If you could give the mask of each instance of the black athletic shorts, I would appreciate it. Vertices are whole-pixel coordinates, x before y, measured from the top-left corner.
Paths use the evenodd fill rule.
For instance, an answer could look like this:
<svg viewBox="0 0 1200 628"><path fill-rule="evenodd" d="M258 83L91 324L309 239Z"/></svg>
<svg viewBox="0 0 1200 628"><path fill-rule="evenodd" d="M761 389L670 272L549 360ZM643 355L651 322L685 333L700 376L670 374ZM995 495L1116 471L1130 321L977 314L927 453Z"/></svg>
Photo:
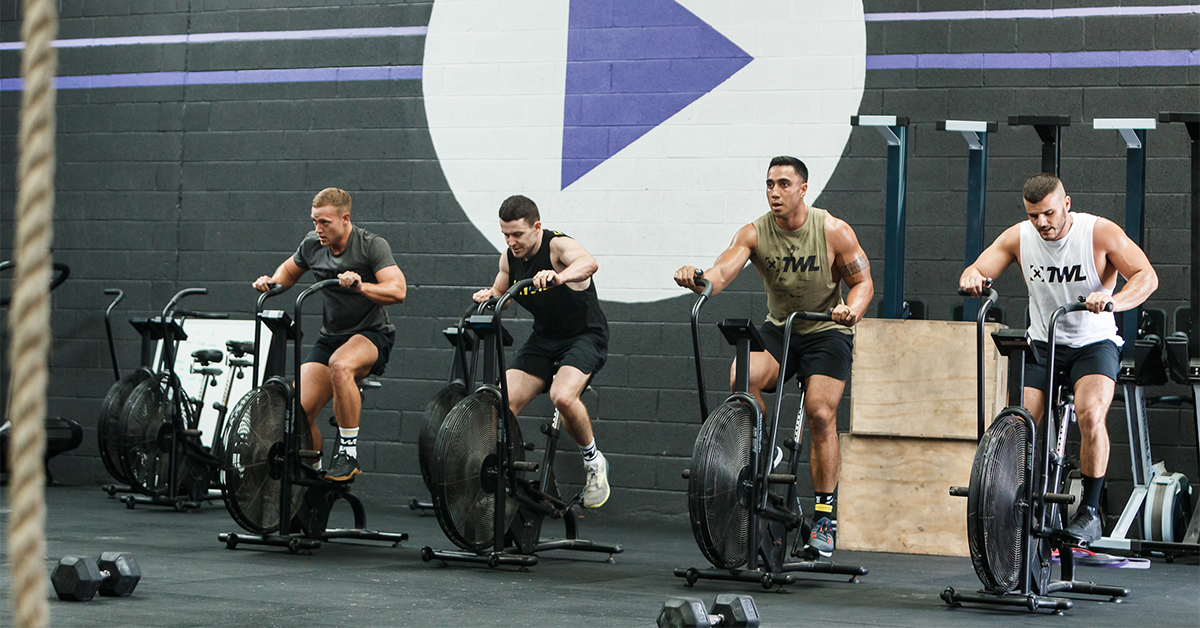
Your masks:
<svg viewBox="0 0 1200 628"><path fill-rule="evenodd" d="M1072 387L1084 376L1092 374L1100 374L1116 381L1120 365L1119 349L1113 340L1104 340L1075 348L1059 344L1055 350L1056 373L1066 373ZM1040 357L1042 364L1031 364L1027 362L1024 370L1025 386L1045 391L1046 377L1046 362L1048 358L1048 343L1034 340L1032 345Z"/></svg>
<svg viewBox="0 0 1200 628"><path fill-rule="evenodd" d="M304 360L304 363L313 362L327 365L332 354L355 335L362 335L374 344L378 351L378 357L371 371L371 375L380 375L384 373L394 341L394 331L364 330L354 334L334 335L319 335L318 339Z"/></svg>
<svg viewBox="0 0 1200 628"><path fill-rule="evenodd" d="M547 338L533 333L508 367L528 373L542 379L548 386L559 366L571 366L586 374L593 375L599 371L605 363L607 355L607 339L604 335L596 333L586 333L568 338L558 339Z"/></svg>
<svg viewBox="0 0 1200 628"><path fill-rule="evenodd" d="M852 363L853 336L836 329L831 329L814 333L798 335L793 334L789 348L790 356L784 381L789 380L799 372L802 379L815 374L828 376L845 382L849 377ZM759 330L767 350L778 362L782 363L784 337L782 327L765 321Z"/></svg>

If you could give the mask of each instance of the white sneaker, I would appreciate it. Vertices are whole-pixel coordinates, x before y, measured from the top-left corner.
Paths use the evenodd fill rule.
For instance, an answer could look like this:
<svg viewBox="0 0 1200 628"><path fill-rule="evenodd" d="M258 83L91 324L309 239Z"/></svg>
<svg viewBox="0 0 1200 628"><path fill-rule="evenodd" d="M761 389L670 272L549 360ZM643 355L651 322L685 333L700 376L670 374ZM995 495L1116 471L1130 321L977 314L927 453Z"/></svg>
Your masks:
<svg viewBox="0 0 1200 628"><path fill-rule="evenodd" d="M590 462L585 461L586 481L582 497L582 503L585 508L599 508L606 502L610 494L610 489L607 478L608 464L602 453L597 452L596 458Z"/></svg>

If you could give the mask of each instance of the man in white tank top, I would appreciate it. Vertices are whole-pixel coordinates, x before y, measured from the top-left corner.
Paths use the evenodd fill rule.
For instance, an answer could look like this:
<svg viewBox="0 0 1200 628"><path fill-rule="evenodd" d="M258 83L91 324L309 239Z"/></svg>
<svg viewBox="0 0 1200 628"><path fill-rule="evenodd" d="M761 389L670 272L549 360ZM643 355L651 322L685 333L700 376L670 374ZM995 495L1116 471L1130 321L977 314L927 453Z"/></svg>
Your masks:
<svg viewBox="0 0 1200 628"><path fill-rule="evenodd" d="M1101 538L1103 525L1097 509L1110 453L1106 422L1119 366L1119 348L1122 343L1111 312L1104 312L1110 302L1115 313L1140 306L1158 286L1158 279L1144 252L1113 222L1093 215L1070 212L1071 202L1057 176L1041 172L1028 180L1022 189L1028 220L1007 229L960 277L960 288L978 297L986 281L997 277L1015 261L1023 271L1029 293L1030 335L1045 363L1048 320L1055 309L1085 296L1088 312L1062 316L1056 327L1056 366L1067 373L1073 386L1081 443L1080 464L1085 486L1080 506L1062 534L1082 547ZM1026 365L1025 405L1036 421L1040 421L1045 401L1045 366ZM1114 295L1117 273L1127 280L1123 288Z"/></svg>

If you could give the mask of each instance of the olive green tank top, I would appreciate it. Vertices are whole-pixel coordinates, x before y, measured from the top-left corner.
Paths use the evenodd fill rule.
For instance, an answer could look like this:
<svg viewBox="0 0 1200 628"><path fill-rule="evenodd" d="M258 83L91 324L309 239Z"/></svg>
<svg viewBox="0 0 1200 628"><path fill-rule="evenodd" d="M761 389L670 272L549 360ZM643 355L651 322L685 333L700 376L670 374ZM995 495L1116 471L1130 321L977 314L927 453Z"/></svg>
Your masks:
<svg viewBox="0 0 1200 628"><path fill-rule="evenodd" d="M752 257L762 277L769 311L766 321L782 327L792 311L825 312L843 302L839 284L834 282L829 264L825 232L825 223L828 211L810 206L808 218L798 231L786 231L779 227L770 212L752 222L757 232L757 250ZM794 333L806 334L835 329L847 334L853 334L853 330L831 321L796 321Z"/></svg>

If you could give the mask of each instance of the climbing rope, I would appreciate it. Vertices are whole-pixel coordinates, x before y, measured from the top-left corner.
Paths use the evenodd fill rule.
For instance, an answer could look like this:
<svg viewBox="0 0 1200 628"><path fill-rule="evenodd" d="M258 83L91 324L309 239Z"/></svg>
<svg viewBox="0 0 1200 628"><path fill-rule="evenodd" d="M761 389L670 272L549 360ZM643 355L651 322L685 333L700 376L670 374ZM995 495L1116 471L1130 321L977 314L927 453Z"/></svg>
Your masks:
<svg viewBox="0 0 1200 628"><path fill-rule="evenodd" d="M50 246L52 235L55 164L55 90L53 82L57 64L56 50L50 46L58 31L57 5L53 0L24 0L22 74L23 84L18 142L18 187L14 251L15 273L9 315L11 392L11 412L8 547L15 627L46 626L49 622L45 536L44 467L47 365L49 342L49 287L51 276Z"/></svg>

